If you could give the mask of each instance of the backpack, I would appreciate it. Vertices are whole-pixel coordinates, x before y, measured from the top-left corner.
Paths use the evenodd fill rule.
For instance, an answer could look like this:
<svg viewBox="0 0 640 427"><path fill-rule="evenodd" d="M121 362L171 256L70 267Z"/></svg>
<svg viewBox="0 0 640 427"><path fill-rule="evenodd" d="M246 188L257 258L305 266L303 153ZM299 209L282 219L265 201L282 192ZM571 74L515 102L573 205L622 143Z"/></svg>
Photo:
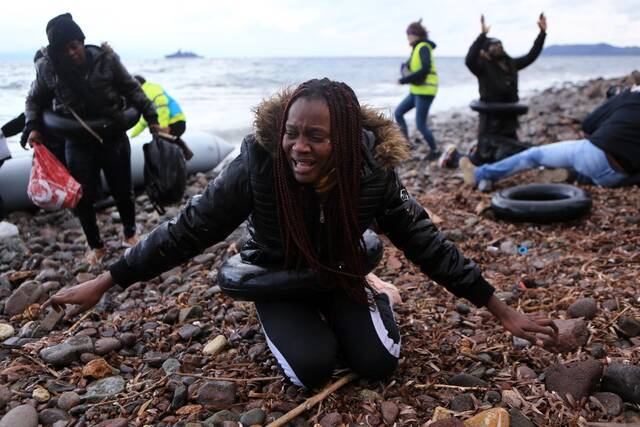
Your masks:
<svg viewBox="0 0 640 427"><path fill-rule="evenodd" d="M165 214L164 206L180 202L184 194L186 187L186 163L181 150L177 145L167 140L154 135L152 141L143 145L144 159L144 180L146 192L155 209L161 214Z"/></svg>

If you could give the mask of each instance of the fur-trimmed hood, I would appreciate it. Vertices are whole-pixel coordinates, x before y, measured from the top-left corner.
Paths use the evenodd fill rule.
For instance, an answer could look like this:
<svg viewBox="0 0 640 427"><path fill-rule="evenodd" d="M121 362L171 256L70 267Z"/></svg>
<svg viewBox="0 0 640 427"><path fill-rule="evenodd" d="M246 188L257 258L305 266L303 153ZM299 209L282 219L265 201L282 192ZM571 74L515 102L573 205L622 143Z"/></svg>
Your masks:
<svg viewBox="0 0 640 427"><path fill-rule="evenodd" d="M396 124L370 106L362 105L361 109L364 129L371 132L375 138L375 144L373 148L374 157L379 167L386 169L392 169L402 161L409 157L409 147L406 139ZM268 99L264 99L254 110L255 117L253 124L256 141L271 153L275 153L279 136L281 119L288 99L293 92L293 88L287 88Z"/></svg>

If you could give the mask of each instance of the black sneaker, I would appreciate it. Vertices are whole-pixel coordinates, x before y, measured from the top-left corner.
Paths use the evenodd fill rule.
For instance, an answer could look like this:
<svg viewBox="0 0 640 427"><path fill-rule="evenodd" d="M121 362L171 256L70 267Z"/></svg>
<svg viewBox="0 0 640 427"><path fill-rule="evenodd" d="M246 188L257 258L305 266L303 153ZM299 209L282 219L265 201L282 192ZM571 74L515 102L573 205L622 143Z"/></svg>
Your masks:
<svg viewBox="0 0 640 427"><path fill-rule="evenodd" d="M430 150L426 158L427 161L433 161L438 160L442 153L440 151L434 150Z"/></svg>

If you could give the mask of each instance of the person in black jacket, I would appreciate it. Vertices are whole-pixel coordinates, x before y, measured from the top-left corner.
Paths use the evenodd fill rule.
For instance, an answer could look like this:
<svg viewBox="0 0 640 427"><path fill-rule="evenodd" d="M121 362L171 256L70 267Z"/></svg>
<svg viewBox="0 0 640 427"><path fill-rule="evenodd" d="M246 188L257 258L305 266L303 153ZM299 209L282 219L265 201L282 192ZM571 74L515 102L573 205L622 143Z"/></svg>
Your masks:
<svg viewBox="0 0 640 427"><path fill-rule="evenodd" d="M575 171L577 180L607 187L614 187L635 183L640 170L640 86L636 86L630 90L625 91L607 100L587 116L582 123L582 129L587 135L585 139L560 142L534 147L495 163L483 165L476 168L467 157L460 159L460 165L467 183L473 186L478 185L483 181L493 182L522 171L542 166L548 168L557 168L555 177L569 178L566 168Z"/></svg>
<svg viewBox="0 0 640 427"><path fill-rule="evenodd" d="M350 368L365 378L381 378L392 373L399 357L400 337L388 295L372 291L365 281L361 240L363 232L375 221L382 232L431 278L458 296L465 297L478 306L485 306L500 319L507 331L535 342L554 332L549 319L534 320L508 307L493 295L494 289L482 276L479 268L440 233L425 211L400 182L393 167L408 156L406 141L391 122L373 110L360 106L354 92L345 84L323 79L305 82L294 91L264 102L256 110L255 132L244 139L240 154L207 188L201 196L194 197L177 217L161 225L95 279L59 292L47 301L56 309L63 309L66 304L79 304L74 313L91 308L108 289L117 284L126 287L136 282L148 280L186 261L227 236L248 218L250 238L241 250L243 262L293 270L313 269L322 290L307 296L292 295L281 299L256 301L256 309L270 348L289 378L296 384L312 388L329 379L340 353Z"/></svg>
<svg viewBox="0 0 640 427"><path fill-rule="evenodd" d="M57 16L49 21L46 28L49 44L43 57L36 62L36 76L26 100L25 115L25 131L28 136L27 143L42 142L43 123L42 116L43 109L52 106L53 112L73 118L81 124L88 119L110 119L113 125L101 135L87 130L85 136L69 135L65 142L65 157L70 173L82 186L83 196L76 209L90 249L86 259L92 264L100 262L106 251L97 225L94 204L98 189L101 168L104 173L120 214L124 230L123 246L130 246L138 242L136 230L133 191L130 162L130 144L124 129L122 113L125 101L134 106L142 113L152 129L159 130L155 109L138 84L122 65L118 56L105 43L101 47L84 44L84 33L68 13Z"/></svg>
<svg viewBox="0 0 640 427"><path fill-rule="evenodd" d="M531 49L526 55L514 58L506 53L500 39L486 37L490 29L486 24L483 16L481 16L481 33L471 46L465 59L465 63L469 70L477 77L479 86L480 100L489 103L514 103L519 100L518 89L518 72L533 63L538 57L542 51L546 36L547 24L545 15L541 13L537 25L540 31ZM477 163L484 163L499 160L526 148L522 143L518 144L517 130L518 126L517 115L480 113L479 120ZM509 145L508 149L495 147L495 144L505 143ZM509 144L510 139L513 143Z"/></svg>

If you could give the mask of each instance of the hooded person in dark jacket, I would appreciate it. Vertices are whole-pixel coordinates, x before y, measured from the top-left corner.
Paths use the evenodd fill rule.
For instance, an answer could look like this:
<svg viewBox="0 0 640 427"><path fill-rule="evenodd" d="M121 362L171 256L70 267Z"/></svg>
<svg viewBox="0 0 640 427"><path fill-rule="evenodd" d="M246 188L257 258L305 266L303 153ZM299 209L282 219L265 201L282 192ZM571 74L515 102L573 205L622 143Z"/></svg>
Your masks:
<svg viewBox="0 0 640 427"><path fill-rule="evenodd" d="M66 304L79 304L75 312L88 309L96 304L105 291L116 284L126 287L136 282L148 280L186 261L227 236L248 218L250 238L240 251L243 262L296 272L312 270L320 287L304 289L305 295L290 294L276 299L259 299L255 304L269 346L288 377L296 384L315 388L329 379L340 353L350 368L363 377L371 379L383 378L394 371L399 357L400 337L389 297L371 290L364 279L362 234L373 223L425 273L456 295L467 298L478 306L485 306L500 319L507 330L536 342L542 337L535 334L554 335L548 319L535 321L505 305L493 295L493 288L482 276L479 268L440 233L425 211L399 181L394 167L409 155L406 141L391 122L371 109L360 106L354 92L345 84L324 79L305 82L296 89L264 102L256 110L255 132L244 139L239 156L209 185L202 195L192 199L177 217L159 226L96 279L59 292L47 302L58 310Z"/></svg>
<svg viewBox="0 0 640 427"><path fill-rule="evenodd" d="M484 16L481 16L481 33L471 46L464 62L468 68L478 79L480 100L489 103L514 103L519 100L518 89L518 72L533 63L538 57L542 51L546 36L547 24L545 15L541 13L537 23L540 31L531 49L526 55L514 58L506 53L500 40L486 36L490 28L485 23ZM519 144L517 135L518 119L516 115L489 113L480 113L479 121L477 163L492 162L524 150L528 145ZM509 140L514 141L511 147L501 149L492 146L484 147L483 144L492 145L491 138L496 139L498 144L502 138L507 145Z"/></svg>
<svg viewBox="0 0 640 427"><path fill-rule="evenodd" d="M564 181L574 172L578 181L608 187L616 187L640 183L640 85L634 87L610 98L590 113L582 122L582 129L586 135L584 139L564 141L533 147L495 163L474 167L467 158L461 158L460 165L466 183L472 186L480 185L483 180L489 182L481 187L489 188L491 183L525 170L541 167L550 168L543 172L542 179L546 177L553 181Z"/></svg>
<svg viewBox="0 0 640 427"><path fill-rule="evenodd" d="M115 53L105 43L101 47L84 44L85 35L69 13L57 16L48 22L46 32L49 44L43 57L36 62L36 76L26 100L25 125L29 145L41 142L43 129L42 114L44 109L51 107L55 113L73 118L79 122L89 119L109 119L113 125L101 135L87 131L84 136L70 135L65 138L65 156L70 173L82 186L83 196L76 209L90 249L86 257L91 264L99 262L106 252L97 224L94 206L102 168L117 206L124 228L123 246L130 246L137 243L136 225L130 162L130 144L125 132L122 113L125 103L135 106L143 115L152 129L159 129L156 112L152 104L141 90L139 85L126 70Z"/></svg>

